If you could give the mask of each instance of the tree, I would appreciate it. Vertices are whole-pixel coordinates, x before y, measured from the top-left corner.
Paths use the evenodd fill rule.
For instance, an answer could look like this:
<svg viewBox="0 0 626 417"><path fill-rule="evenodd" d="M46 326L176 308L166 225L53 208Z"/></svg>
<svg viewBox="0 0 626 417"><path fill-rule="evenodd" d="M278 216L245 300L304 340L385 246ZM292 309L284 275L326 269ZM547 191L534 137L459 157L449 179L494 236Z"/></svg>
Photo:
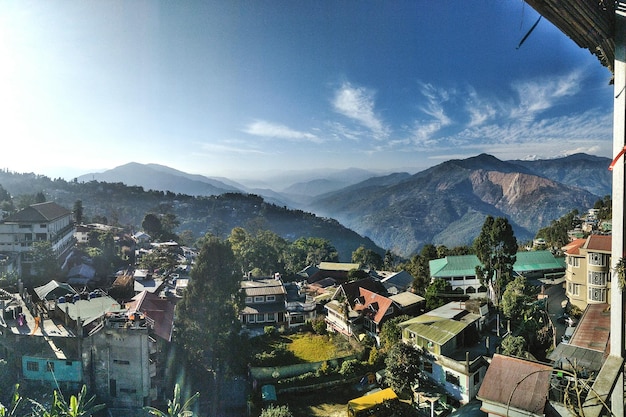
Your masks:
<svg viewBox="0 0 626 417"><path fill-rule="evenodd" d="M163 228L161 222L161 220L157 214L151 213L145 214L145 216L141 224L143 230L153 238L159 240L162 234Z"/></svg>
<svg viewBox="0 0 626 417"><path fill-rule="evenodd" d="M293 415L288 406L289 405L270 405L266 408L262 409L260 417L293 417Z"/></svg>
<svg viewBox="0 0 626 417"><path fill-rule="evenodd" d="M413 346L405 343L396 343L389 351L385 360L385 363L388 374L388 382L391 388L397 393L403 393L410 392L412 388L418 380L421 370L420 366L421 362L419 351Z"/></svg>
<svg viewBox="0 0 626 417"><path fill-rule="evenodd" d="M502 296L502 301L501 306L504 316L511 319L522 319L527 311L527 305L533 301L531 297L531 291L528 286L526 278L522 276L519 276L507 284L506 288Z"/></svg>
<svg viewBox="0 0 626 417"><path fill-rule="evenodd" d="M34 281L35 282L29 283L34 286L40 285L60 277L61 269L56 255L53 250L52 245L49 241L34 241L30 253L32 261L32 265L30 274Z"/></svg>
<svg viewBox="0 0 626 417"><path fill-rule="evenodd" d="M401 340L402 335L402 331L399 324L410 319L410 316L406 315L400 315L384 322L381 328L380 334L380 338L381 344L384 348L389 349Z"/></svg>
<svg viewBox="0 0 626 417"><path fill-rule="evenodd" d="M453 291L449 282L445 280L440 278L436 278L427 288L424 296L426 301L426 309L431 310L443 306L446 302L445 294L449 294Z"/></svg>
<svg viewBox="0 0 626 417"><path fill-rule="evenodd" d="M206 369L216 371L218 364L226 364L240 357L245 357L245 353L238 350L244 345L236 340L240 326L237 315L241 304L240 293L240 274L236 269L234 255L229 243L211 235L207 235L201 242L201 246L196 262L191 271L191 279L182 299L177 305L177 315L175 324L177 331L175 336L186 352L191 364Z"/></svg>
<svg viewBox="0 0 626 417"><path fill-rule="evenodd" d="M168 399L168 404L167 413L150 406L143 407L143 410L154 416L161 417L194 417L196 414L190 409L199 397L199 391L183 402L181 399L181 390L179 384L177 383L174 388L174 395L172 399Z"/></svg>
<svg viewBox="0 0 626 417"><path fill-rule="evenodd" d="M363 246L361 246L352 252L352 256L351 258L353 263L358 263L361 268L367 268L376 270L381 268L383 264L383 260L381 255L370 249L367 249Z"/></svg>
<svg viewBox="0 0 626 417"><path fill-rule="evenodd" d="M502 350L502 354L504 355L521 357L525 354L526 350L526 340L521 336L508 336L502 340L502 345L501 343Z"/></svg>
<svg viewBox="0 0 626 417"><path fill-rule="evenodd" d="M8 408L4 406L4 405L0 403L0 417L18 417L18 411L23 399L19 393L19 383L14 385L13 393L10 399L10 404Z"/></svg>
<svg viewBox="0 0 626 417"><path fill-rule="evenodd" d="M82 201L80 200L76 200L73 207L73 211L75 219L76 224L81 224L83 219L83 214L84 210L83 208Z"/></svg>
<svg viewBox="0 0 626 417"><path fill-rule="evenodd" d="M490 289L493 302L498 306L501 295L501 291L511 279L517 251L517 242L511 226L506 218L502 217L494 218L491 216L487 216L482 228L481 232L474 242L474 249L477 256L482 265L476 266L476 274L482 285L487 285Z"/></svg>

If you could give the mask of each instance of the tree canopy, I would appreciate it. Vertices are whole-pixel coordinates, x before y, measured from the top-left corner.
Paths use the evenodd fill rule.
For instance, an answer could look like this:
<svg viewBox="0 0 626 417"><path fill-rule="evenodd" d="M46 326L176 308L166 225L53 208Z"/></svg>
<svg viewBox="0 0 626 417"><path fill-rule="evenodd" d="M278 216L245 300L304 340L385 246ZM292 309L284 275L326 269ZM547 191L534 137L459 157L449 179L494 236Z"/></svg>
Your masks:
<svg viewBox="0 0 626 417"><path fill-rule="evenodd" d="M421 371L420 364L421 364L420 353L414 346L404 343L396 343L389 351L385 360L385 363L388 374L387 381L392 389L398 393L409 392L414 384L418 381L418 377Z"/></svg>
<svg viewBox="0 0 626 417"><path fill-rule="evenodd" d="M513 230L507 219L503 217L495 218L487 215L480 234L475 240L473 245L476 255L481 263L476 269L477 276L481 283L489 287L491 292L493 302L498 306L501 295L501 291L512 278L513 266L516 260L517 247L517 241L514 235Z"/></svg>

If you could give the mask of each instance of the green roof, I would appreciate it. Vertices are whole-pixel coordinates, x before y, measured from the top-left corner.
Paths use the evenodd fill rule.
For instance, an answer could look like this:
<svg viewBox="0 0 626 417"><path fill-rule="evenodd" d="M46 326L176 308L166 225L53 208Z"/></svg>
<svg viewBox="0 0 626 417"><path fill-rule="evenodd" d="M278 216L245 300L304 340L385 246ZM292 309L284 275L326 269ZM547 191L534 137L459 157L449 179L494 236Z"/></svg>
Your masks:
<svg viewBox="0 0 626 417"><path fill-rule="evenodd" d="M535 271L555 269L559 269L564 268L564 258L558 259L549 251L527 251L525 252L518 252L516 255L516 262L514 266L514 270L519 273L530 271Z"/></svg>
<svg viewBox="0 0 626 417"><path fill-rule="evenodd" d="M433 260L429 262L430 272L431 277L438 278L443 278L465 276L476 276L475 268L481 264L476 255L464 255L462 256L448 256L444 258ZM564 269L564 258L555 258L551 251L537 251L517 252L514 267L514 271L520 273L545 270Z"/></svg>
<svg viewBox="0 0 626 417"><path fill-rule="evenodd" d="M481 264L476 255L464 255L460 256L450 256L440 259L433 260L429 262L430 272L431 277L440 278L459 276L475 276L476 274L475 268Z"/></svg>
<svg viewBox="0 0 626 417"><path fill-rule="evenodd" d="M460 333L468 326L468 322L462 322L450 319L439 320L428 324L420 323L414 323L404 328L422 338L441 346L458 335Z"/></svg>

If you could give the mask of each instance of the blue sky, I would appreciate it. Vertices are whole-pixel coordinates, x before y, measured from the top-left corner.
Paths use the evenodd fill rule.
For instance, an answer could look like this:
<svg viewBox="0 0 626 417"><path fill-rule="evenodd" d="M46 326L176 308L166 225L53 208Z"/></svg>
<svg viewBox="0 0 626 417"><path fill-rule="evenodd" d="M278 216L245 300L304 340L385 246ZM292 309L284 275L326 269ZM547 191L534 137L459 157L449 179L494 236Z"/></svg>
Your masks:
<svg viewBox="0 0 626 417"><path fill-rule="evenodd" d="M400 171L416 172L449 159L469 157L485 152L502 159L551 158L581 152L611 157L613 89L609 82L611 75L593 55L577 46L544 18L518 50L517 46L539 15L521 0L431 1L182 1L0 1L0 135L2 142L0 168L66 178L107 169L130 162L161 164L192 173L233 178L262 178L268 171L315 170L355 167L381 172Z"/></svg>

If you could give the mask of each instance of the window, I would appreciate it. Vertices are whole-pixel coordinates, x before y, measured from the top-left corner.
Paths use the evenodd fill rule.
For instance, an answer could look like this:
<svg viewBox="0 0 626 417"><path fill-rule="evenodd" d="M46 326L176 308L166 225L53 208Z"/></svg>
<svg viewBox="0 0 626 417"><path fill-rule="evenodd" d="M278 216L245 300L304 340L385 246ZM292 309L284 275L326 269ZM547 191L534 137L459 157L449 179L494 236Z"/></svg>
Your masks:
<svg viewBox="0 0 626 417"><path fill-rule="evenodd" d="M27 370L33 372L38 372L39 370L39 363L37 362L31 361L27 361Z"/></svg>
<svg viewBox="0 0 626 417"><path fill-rule="evenodd" d="M474 386L478 385L480 382L480 372L476 372L473 376L473 382Z"/></svg>
<svg viewBox="0 0 626 417"><path fill-rule="evenodd" d="M460 380L458 376L450 372L446 371L445 375L446 377L446 381L454 385L459 386L460 386Z"/></svg>
<svg viewBox="0 0 626 417"><path fill-rule="evenodd" d="M128 365L130 364L130 361L126 360L120 360L114 359L113 361L115 364Z"/></svg>
<svg viewBox="0 0 626 417"><path fill-rule="evenodd" d="M578 296L579 294L580 296L579 292L580 286L576 284L572 283L568 283L568 287L567 289L570 294Z"/></svg>
<svg viewBox="0 0 626 417"><path fill-rule="evenodd" d="M255 296L254 298L254 302L257 303L263 303L264 301L264 297L262 296Z"/></svg>
<svg viewBox="0 0 626 417"><path fill-rule="evenodd" d="M268 313L267 316L267 320L268 322L272 322L276 321L275 313Z"/></svg>
<svg viewBox="0 0 626 417"><path fill-rule="evenodd" d="M267 296L266 297L266 302L274 302L276 300L276 296L274 295L269 295Z"/></svg>
<svg viewBox="0 0 626 417"><path fill-rule="evenodd" d="M607 282L607 273L603 272L589 271L588 274L588 284L598 286L606 286Z"/></svg>
<svg viewBox="0 0 626 417"><path fill-rule="evenodd" d="M109 393L110 397L116 397L117 392L116 385L116 380L114 379L110 379L109 382Z"/></svg>
<svg viewBox="0 0 626 417"><path fill-rule="evenodd" d="M47 228L47 224L40 224L40 226L39 224L40 228Z"/></svg>
<svg viewBox="0 0 626 417"><path fill-rule="evenodd" d="M264 314L256 314L256 321L259 323L266 321L265 320Z"/></svg>
<svg viewBox="0 0 626 417"><path fill-rule="evenodd" d="M246 297L245 299L245 303L249 304L253 302L253 297Z"/></svg>
<svg viewBox="0 0 626 417"><path fill-rule="evenodd" d="M605 257L603 254L597 253L591 253L588 255L589 259L589 263L590 265L601 266L605 266Z"/></svg>
<svg viewBox="0 0 626 417"><path fill-rule="evenodd" d="M573 267L579 267L579 258L571 256L569 256L568 259L568 264Z"/></svg>
<svg viewBox="0 0 626 417"><path fill-rule="evenodd" d="M589 301L602 302L606 302L606 289L598 288L589 288L588 295Z"/></svg>
<svg viewBox="0 0 626 417"><path fill-rule="evenodd" d="M255 321L255 315L253 314L245 316L247 317L247 322L250 323L254 323Z"/></svg>

